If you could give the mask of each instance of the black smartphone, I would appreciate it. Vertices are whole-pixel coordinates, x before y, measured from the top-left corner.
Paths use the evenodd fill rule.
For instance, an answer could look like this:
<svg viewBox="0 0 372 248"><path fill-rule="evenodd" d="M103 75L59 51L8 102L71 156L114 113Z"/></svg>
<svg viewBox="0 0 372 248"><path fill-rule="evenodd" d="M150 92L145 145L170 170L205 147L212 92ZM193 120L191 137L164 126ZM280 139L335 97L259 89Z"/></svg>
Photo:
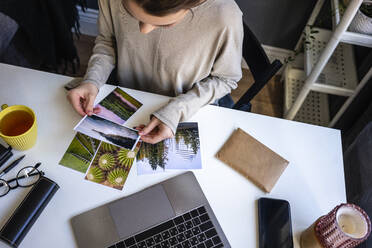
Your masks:
<svg viewBox="0 0 372 248"><path fill-rule="evenodd" d="M259 248L293 248L293 242L291 222L290 207L288 201L279 199L261 198L258 201L258 210L259 232Z"/></svg>

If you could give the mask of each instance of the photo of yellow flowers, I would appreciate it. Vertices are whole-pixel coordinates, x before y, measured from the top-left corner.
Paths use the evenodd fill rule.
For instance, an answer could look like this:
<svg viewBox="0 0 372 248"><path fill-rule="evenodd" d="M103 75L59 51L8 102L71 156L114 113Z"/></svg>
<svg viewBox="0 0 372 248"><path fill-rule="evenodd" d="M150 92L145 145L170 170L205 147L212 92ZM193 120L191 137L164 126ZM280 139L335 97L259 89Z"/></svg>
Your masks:
<svg viewBox="0 0 372 248"><path fill-rule="evenodd" d="M114 188L119 190L123 190L122 189L126 180L130 170L133 164L137 153L140 147L140 142L137 143L136 147L132 150L127 149L116 146L102 141L98 149L91 164L85 177L86 180L90 181Z"/></svg>

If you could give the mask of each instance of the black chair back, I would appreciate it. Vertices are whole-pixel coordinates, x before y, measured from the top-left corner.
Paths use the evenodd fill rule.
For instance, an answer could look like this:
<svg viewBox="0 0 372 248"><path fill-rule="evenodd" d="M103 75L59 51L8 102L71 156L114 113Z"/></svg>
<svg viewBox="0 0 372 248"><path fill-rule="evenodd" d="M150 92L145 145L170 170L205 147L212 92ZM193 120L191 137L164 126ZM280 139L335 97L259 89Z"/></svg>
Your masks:
<svg viewBox="0 0 372 248"><path fill-rule="evenodd" d="M278 60L274 60L271 64L265 52L260 43L253 33L243 21L244 28L243 51L243 57L247 63L255 81L254 83L246 92L235 104L232 108L246 111L250 111L250 102L276 73L281 67L282 63Z"/></svg>

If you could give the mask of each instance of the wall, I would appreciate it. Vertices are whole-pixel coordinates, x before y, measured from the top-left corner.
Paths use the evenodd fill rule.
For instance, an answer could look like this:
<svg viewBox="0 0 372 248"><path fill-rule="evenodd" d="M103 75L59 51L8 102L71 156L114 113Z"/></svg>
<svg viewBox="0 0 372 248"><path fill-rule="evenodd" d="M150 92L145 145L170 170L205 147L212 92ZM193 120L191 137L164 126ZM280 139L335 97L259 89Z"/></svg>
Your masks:
<svg viewBox="0 0 372 248"><path fill-rule="evenodd" d="M262 44L293 50L307 21L311 14L312 10L316 3L316 0L239 0L235 0L243 11L245 23L252 29Z"/></svg>

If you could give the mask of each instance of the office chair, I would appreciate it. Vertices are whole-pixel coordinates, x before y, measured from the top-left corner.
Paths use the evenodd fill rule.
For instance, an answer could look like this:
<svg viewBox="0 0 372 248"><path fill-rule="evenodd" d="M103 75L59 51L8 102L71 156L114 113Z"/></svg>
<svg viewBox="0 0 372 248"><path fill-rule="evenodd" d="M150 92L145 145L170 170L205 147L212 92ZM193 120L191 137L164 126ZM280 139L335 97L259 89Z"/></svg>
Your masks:
<svg viewBox="0 0 372 248"><path fill-rule="evenodd" d="M251 104L250 102L267 83L276 73L281 67L282 63L278 60L274 60L271 64L265 52L260 43L252 32L248 27L243 21L244 30L243 47L243 57L247 63L252 74L255 82L253 84L238 101L234 104L230 94L229 94L218 100L218 106L224 107L231 108L248 112L252 111L251 110Z"/></svg>

